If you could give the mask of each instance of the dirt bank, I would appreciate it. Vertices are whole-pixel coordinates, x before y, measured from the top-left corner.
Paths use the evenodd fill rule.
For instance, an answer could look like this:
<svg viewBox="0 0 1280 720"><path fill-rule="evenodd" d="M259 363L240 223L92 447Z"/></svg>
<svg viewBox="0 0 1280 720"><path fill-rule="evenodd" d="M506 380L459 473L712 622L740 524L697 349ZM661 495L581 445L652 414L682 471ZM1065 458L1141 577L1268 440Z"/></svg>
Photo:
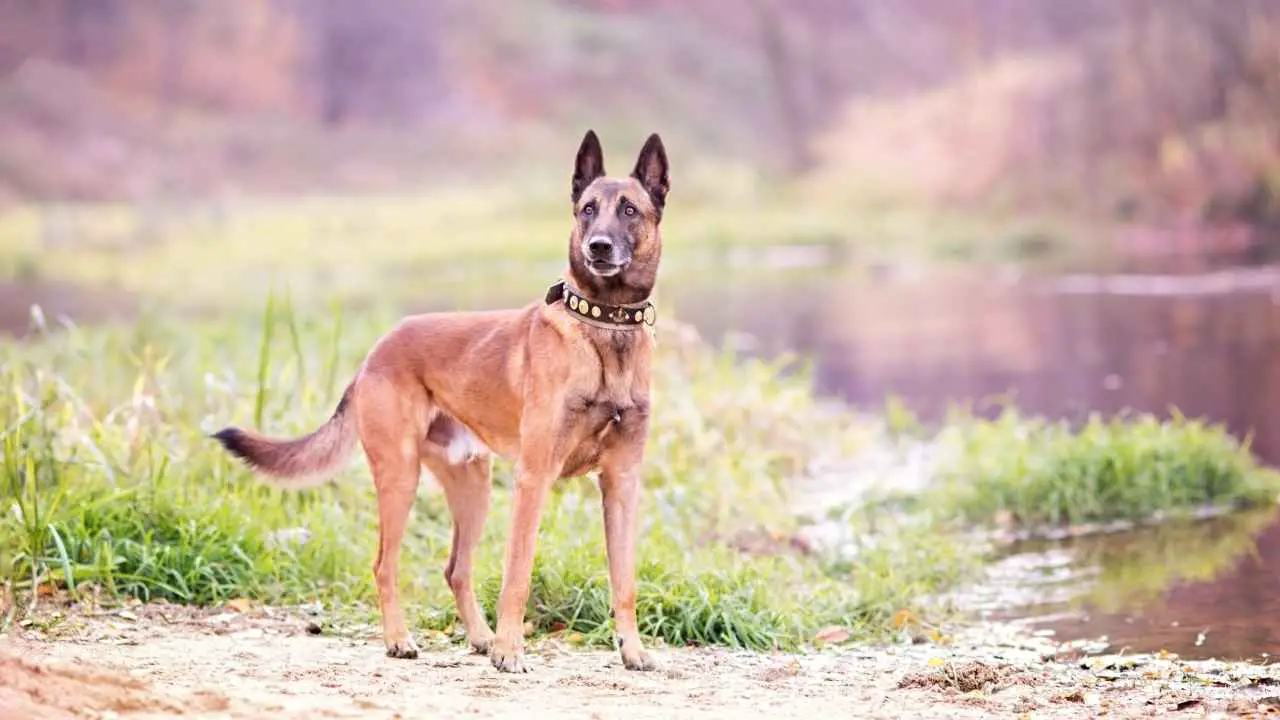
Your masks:
<svg viewBox="0 0 1280 720"><path fill-rule="evenodd" d="M742 715L894 718L909 717L1152 717L1174 713L1193 717L1268 714L1280 706L1280 672L1254 665L1180 662L1170 657L1083 657L1005 626L970 629L941 645L839 648L803 655L739 653L721 649L658 649L662 670L643 674L625 672L613 652L575 649L552 639L533 646L534 671L525 676L498 675L485 660L455 645L428 651L417 661L388 660L375 637L337 637L305 615L242 607L197 611L162 604L97 613L53 616L12 629L0 641L0 717L14 720L80 718L381 718L466 716L484 718L734 718Z"/></svg>

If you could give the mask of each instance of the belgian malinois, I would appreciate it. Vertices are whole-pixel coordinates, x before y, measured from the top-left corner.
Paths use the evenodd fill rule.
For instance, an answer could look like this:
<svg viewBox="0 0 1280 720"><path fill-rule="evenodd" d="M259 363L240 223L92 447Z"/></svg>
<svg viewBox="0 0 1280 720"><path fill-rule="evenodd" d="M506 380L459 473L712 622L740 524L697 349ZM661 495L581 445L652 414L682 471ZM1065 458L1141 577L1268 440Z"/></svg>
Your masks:
<svg viewBox="0 0 1280 720"><path fill-rule="evenodd" d="M598 471L616 635L623 664L630 670L652 670L656 663L642 645L636 621L636 553L642 456L648 430L654 310L651 300L661 256L660 224L669 188L667 156L657 133L647 138L629 178L606 177L599 138L588 130L577 153L570 193L573 217L566 272L543 299L518 309L418 314L404 318L372 347L328 421L312 433L295 439L275 439L231 426L214 435L227 450L280 486L298 489L317 485L340 468L359 438L371 470L379 508L379 540L374 569L387 655L414 659L419 652L407 629L397 596L399 550L423 465L441 484L453 521L452 548L444 573L471 646L502 672L524 672L523 628L539 524L548 490L557 479ZM492 452L515 461L514 499L495 632L488 625L473 590L473 557L490 504Z"/></svg>

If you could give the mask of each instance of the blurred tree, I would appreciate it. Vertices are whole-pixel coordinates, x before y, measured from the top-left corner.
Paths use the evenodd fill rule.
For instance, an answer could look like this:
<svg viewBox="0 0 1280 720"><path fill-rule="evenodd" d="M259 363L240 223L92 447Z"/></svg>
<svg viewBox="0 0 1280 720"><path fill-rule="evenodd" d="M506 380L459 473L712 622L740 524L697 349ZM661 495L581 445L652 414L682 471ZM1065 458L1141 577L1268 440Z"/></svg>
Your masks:
<svg viewBox="0 0 1280 720"><path fill-rule="evenodd" d="M430 112L434 103L446 89L442 80L437 3L408 0L381 0L375 3L354 4L343 0L317 0L299 3L314 49L314 69L320 102L320 115L327 125L340 125L355 117L387 119L401 121L418 119Z"/></svg>
<svg viewBox="0 0 1280 720"><path fill-rule="evenodd" d="M41 132L80 125L102 103L125 98L130 108L167 107L175 118L192 111L212 120L260 115L304 118L318 128L370 123L410 129L449 110L459 122L548 127L585 120L627 129L660 123L705 149L800 174L828 162L814 142L839 131L850 106L886 106L892 126L849 128L846 138L921 133L950 138L927 154L959 167L975 146L1009 158L991 173L1005 176L1017 201L1087 201L1129 221L1179 212L1280 224L1280 38L1280 2L1273 0L828 0L732 2L728 0L528 0L517 5L491 0L376 0L360 4L338 0L168 0L156 4L117 0L0 0L0 86L28 60L39 60L79 94L50 89L46 97L0 107L0 123L21 121ZM948 103L947 90L979 88L938 118L924 111L910 128L911 100L932 97ZM1020 84L1000 81L1011 61L1051 71ZM949 196L971 198L1001 193L961 176Z"/></svg>

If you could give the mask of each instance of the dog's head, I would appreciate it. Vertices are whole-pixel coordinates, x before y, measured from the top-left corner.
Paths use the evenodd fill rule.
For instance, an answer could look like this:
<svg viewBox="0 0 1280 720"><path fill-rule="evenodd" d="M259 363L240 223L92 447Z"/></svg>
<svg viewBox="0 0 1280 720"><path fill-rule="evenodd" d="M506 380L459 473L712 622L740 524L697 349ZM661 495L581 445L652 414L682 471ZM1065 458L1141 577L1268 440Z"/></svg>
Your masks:
<svg viewBox="0 0 1280 720"><path fill-rule="evenodd" d="M596 134L589 130L583 139L577 154L571 189L574 223L569 250L571 279L582 292L599 302L609 304L628 304L644 301L653 290L661 254L660 224L669 188L668 163L663 143L656 133L651 135L643 146L630 176L623 178L605 176L602 150Z"/></svg>

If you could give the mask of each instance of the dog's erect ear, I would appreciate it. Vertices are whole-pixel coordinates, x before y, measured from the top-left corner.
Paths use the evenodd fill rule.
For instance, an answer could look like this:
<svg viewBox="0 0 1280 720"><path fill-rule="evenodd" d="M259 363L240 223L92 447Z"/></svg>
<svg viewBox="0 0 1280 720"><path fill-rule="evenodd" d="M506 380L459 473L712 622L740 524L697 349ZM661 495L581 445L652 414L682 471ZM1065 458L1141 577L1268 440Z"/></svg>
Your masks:
<svg viewBox="0 0 1280 720"><path fill-rule="evenodd" d="M577 203L583 191L596 179L605 174L602 149L599 140L593 130L588 130L582 141L577 154L571 188L571 202Z"/></svg>
<svg viewBox="0 0 1280 720"><path fill-rule="evenodd" d="M640 152L632 176L639 181L649 194L656 206L661 210L664 206L669 189L668 162L663 143L658 134L654 133L650 135Z"/></svg>

